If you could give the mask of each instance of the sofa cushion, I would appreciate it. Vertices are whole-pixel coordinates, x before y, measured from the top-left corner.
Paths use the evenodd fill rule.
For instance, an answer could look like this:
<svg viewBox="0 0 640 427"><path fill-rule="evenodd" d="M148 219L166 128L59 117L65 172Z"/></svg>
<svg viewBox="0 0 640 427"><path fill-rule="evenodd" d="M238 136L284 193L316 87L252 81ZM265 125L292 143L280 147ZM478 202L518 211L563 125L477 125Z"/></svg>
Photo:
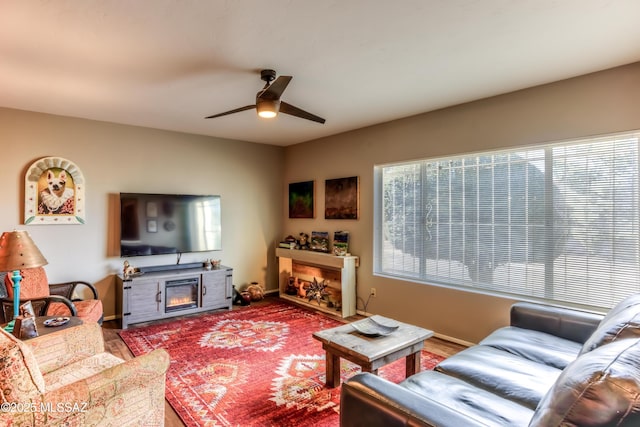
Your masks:
<svg viewBox="0 0 640 427"><path fill-rule="evenodd" d="M483 390L457 378L433 371L424 371L412 376L400 383L401 386L421 395L432 399L452 409L486 425L521 426L527 426L533 414L533 410L517 403L503 398L489 391Z"/></svg>
<svg viewBox="0 0 640 427"><path fill-rule="evenodd" d="M530 425L531 427L554 426L560 425L594 427L599 426L640 426L640 364L640 339L623 339L600 347L579 357L566 368L544 398L540 401Z"/></svg>
<svg viewBox="0 0 640 427"><path fill-rule="evenodd" d="M435 369L440 372L453 376L508 399L512 400L532 409L535 409L541 399L547 392L560 374L561 370L543 364L537 363L492 347L478 345L464 350L438 364Z"/></svg>
<svg viewBox="0 0 640 427"><path fill-rule="evenodd" d="M497 329L478 344L485 345L499 349L525 358L540 363L552 366L559 369L563 369L577 357L581 349L581 345L575 342L539 331L510 326Z"/></svg>
<svg viewBox="0 0 640 427"><path fill-rule="evenodd" d="M584 344L581 350L580 354L586 353L605 344L624 338L636 338L640 337L640 294L635 294L626 298L616 305L602 320L594 332Z"/></svg>

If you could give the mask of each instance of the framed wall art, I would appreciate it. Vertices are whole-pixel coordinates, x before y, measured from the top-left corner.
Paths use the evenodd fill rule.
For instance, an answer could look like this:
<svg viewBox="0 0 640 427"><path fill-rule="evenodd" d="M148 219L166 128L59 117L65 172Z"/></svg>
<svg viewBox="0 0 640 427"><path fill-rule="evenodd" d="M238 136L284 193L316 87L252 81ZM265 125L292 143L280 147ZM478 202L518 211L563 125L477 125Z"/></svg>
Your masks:
<svg viewBox="0 0 640 427"><path fill-rule="evenodd" d="M304 181L306 182L289 183L289 218L314 218L314 193L315 181Z"/></svg>
<svg viewBox="0 0 640 427"><path fill-rule="evenodd" d="M147 232L152 233L157 233L158 231L157 220L147 220Z"/></svg>
<svg viewBox="0 0 640 427"><path fill-rule="evenodd" d="M57 157L47 157L36 161L29 167L25 176L25 199L24 224L85 224L85 182L82 172L72 161Z"/></svg>
<svg viewBox="0 0 640 427"><path fill-rule="evenodd" d="M358 176L343 178L325 180L325 219L359 219L359 178Z"/></svg>

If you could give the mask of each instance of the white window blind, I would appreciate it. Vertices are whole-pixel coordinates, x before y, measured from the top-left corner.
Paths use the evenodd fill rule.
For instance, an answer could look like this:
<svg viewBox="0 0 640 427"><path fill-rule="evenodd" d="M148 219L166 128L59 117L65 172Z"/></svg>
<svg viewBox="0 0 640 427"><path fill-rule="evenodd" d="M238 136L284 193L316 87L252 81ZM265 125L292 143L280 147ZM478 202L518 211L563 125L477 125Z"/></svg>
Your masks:
<svg viewBox="0 0 640 427"><path fill-rule="evenodd" d="M601 308L608 308L628 294L640 291L639 235L639 133L626 133L518 150L484 153L441 159L424 160L376 167L375 248L375 274L422 282Z"/></svg>

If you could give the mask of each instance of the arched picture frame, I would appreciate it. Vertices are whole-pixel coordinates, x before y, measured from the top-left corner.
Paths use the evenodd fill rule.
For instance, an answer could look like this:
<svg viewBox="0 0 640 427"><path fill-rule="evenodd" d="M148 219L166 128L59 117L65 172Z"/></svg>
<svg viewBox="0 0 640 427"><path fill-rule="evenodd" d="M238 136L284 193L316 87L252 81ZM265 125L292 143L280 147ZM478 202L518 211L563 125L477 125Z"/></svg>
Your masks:
<svg viewBox="0 0 640 427"><path fill-rule="evenodd" d="M79 168L69 160L57 157L45 157L33 163L29 168L25 176L25 200L24 223L32 225L39 224L85 224L85 183L83 175Z"/></svg>

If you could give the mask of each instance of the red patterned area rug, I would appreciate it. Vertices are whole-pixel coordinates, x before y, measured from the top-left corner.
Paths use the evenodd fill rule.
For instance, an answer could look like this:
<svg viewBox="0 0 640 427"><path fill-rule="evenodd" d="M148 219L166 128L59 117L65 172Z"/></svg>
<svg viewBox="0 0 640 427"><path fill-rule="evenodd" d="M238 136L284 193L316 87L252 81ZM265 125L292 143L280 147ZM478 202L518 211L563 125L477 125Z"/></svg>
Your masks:
<svg viewBox="0 0 640 427"><path fill-rule="evenodd" d="M157 348L165 348L171 356L171 364L167 374L166 398L187 426L339 426L340 387L329 389L325 387L325 356L320 343L311 337L313 332L341 325L338 320L276 299L273 303L239 309L228 312L207 314L127 329L119 333L136 357ZM404 377L404 360L399 360L379 370L379 376L399 383ZM360 371L360 367L341 359L341 376L344 381ZM422 369L431 369L443 358L423 350L422 357Z"/></svg>

